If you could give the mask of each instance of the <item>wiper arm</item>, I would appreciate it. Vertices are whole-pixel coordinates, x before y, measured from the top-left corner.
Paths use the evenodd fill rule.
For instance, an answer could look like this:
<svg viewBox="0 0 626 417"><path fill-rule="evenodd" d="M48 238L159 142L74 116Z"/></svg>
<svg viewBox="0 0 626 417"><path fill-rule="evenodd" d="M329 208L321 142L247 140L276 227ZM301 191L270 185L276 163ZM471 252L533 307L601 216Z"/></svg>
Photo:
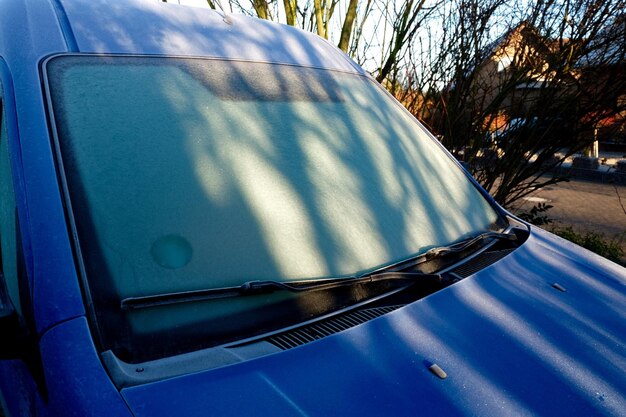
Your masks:
<svg viewBox="0 0 626 417"><path fill-rule="evenodd" d="M427 260L449 254L454 253L462 252L481 241L488 239L507 240L513 241L517 240L517 235L510 233L512 234L496 232L486 232L466 239L448 246L444 246L431 249L426 252L421 256Z"/></svg>
<svg viewBox="0 0 626 417"><path fill-rule="evenodd" d="M419 265L453 254L463 253L473 246L482 241L487 239L504 240L517 241L517 235L513 233L489 232L486 232L470 237L450 245L437 247L431 249L425 252L391 265L386 266L382 271L390 271L405 270L410 268L414 268ZM439 270L440 264L437 268Z"/></svg>
<svg viewBox="0 0 626 417"><path fill-rule="evenodd" d="M427 274L416 272L380 272L359 277L355 277L287 282L269 281L248 281L239 286L207 289L126 298L121 301L121 310L134 310L160 306L218 299L265 294L280 291L296 293L325 290L341 287L345 287L376 282L389 281L404 281L411 283L419 280L443 282L443 277L437 274Z"/></svg>

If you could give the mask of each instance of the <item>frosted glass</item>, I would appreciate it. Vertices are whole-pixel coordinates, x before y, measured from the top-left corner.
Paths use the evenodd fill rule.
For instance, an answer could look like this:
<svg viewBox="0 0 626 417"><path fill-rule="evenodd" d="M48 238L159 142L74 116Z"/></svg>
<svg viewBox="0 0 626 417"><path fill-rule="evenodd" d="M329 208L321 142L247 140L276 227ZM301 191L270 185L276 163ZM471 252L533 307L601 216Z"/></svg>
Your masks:
<svg viewBox="0 0 626 417"><path fill-rule="evenodd" d="M120 298L182 290L236 285L249 280L266 279L283 280L354 275L488 229L499 217L461 171L419 125L372 81L357 75L278 65L195 60L78 57L53 61L51 84L65 170L67 175L82 248L90 274L107 274Z"/></svg>

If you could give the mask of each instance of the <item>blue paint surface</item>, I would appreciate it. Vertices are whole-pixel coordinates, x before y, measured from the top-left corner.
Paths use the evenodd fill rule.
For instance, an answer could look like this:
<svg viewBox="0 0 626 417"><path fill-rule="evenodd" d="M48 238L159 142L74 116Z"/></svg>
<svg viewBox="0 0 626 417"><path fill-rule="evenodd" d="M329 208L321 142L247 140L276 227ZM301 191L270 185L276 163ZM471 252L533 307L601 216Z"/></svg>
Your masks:
<svg viewBox="0 0 626 417"><path fill-rule="evenodd" d="M3 403L15 415L140 416L273 415L277 416L388 415L626 415L626 270L543 231L534 228L526 244L492 266L440 292L367 323L301 347L233 365L124 389L117 391L102 365L87 321L51 145L39 64L48 56L69 51L165 54L174 52L176 35L162 42L165 34L188 35L188 46L178 54L238 57L296 63L360 72L346 57L337 53L328 43L288 28L280 48L267 49L283 33L279 26L258 21L259 48L242 51L236 41L252 36L249 19L234 17L234 27L215 14L201 16L186 9L134 1L125 9L120 2L24 0L0 2L0 75L5 95L10 150L30 296L34 307L34 330L43 367L43 380L36 381L24 361L0 361L0 389ZM440 380L427 369L434 362L449 375ZM232 40L235 46L221 47L209 38L218 35ZM307 58L302 56L297 42L307 42L314 47ZM561 293L552 286L555 282L567 290ZM59 19L59 4L68 20Z"/></svg>
<svg viewBox="0 0 626 417"><path fill-rule="evenodd" d="M271 414L280 409L280 415L361 415L623 415L626 409L626 279L623 269L545 232L536 230L524 246L492 266L455 285L380 318L327 338L298 348L224 368L125 389L122 393L138 416L167 415L244 415ZM437 363L448 375L444 381L436 377L427 369L430 363ZM561 293L550 285L559 282L568 291Z"/></svg>

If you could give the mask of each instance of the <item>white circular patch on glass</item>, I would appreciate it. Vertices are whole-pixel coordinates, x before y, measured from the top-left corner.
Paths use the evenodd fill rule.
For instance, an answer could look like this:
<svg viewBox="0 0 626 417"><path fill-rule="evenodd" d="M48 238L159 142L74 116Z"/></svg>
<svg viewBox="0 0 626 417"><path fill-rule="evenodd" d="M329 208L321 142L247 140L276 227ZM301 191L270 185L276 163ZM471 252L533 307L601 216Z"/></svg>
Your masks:
<svg viewBox="0 0 626 417"><path fill-rule="evenodd" d="M152 245L151 250L151 254L156 263L165 268L172 269L176 269L184 266L189 263L192 257L192 248L189 242L184 238L178 235L171 234L158 238Z"/></svg>

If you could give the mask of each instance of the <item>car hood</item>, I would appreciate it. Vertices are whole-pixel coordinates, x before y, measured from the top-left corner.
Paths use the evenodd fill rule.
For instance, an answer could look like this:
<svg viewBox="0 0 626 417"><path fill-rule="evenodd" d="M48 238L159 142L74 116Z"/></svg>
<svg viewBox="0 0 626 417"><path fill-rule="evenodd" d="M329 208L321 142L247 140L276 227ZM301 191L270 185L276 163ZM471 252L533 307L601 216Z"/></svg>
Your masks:
<svg viewBox="0 0 626 417"><path fill-rule="evenodd" d="M624 269L553 235L533 228L529 239L509 256L454 285L384 316L304 346L229 366L123 389L122 394L136 416L235 416L258 415L288 416L415 415L626 415L626 273ZM448 375L442 380L428 370L431 364L438 364Z"/></svg>

